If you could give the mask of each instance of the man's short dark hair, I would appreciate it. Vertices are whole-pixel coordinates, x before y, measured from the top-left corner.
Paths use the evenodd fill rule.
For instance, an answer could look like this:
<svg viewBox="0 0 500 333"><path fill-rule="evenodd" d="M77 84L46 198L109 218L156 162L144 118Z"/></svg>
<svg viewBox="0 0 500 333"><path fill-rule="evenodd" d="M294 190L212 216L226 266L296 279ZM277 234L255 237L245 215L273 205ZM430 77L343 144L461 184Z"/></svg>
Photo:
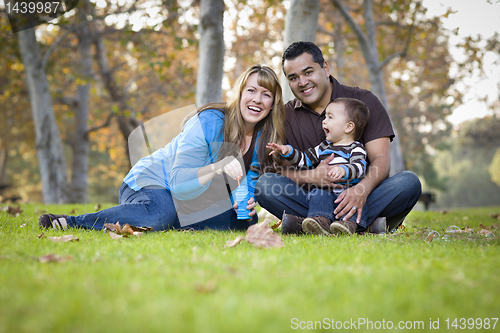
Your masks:
<svg viewBox="0 0 500 333"><path fill-rule="evenodd" d="M285 60L292 60L298 57L304 53L308 53L312 55L313 61L319 64L323 69L324 62L324 58L322 53L318 46L311 42L302 41L298 41L291 44L285 51L282 56L282 65L283 73L285 73L284 68L284 64Z"/></svg>

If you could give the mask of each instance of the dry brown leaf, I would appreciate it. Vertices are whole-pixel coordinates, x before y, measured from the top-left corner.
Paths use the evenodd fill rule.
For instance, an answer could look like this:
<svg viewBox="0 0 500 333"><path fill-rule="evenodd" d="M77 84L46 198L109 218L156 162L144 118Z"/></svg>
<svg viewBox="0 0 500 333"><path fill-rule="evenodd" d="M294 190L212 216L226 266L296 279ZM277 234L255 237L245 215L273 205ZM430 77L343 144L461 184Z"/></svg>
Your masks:
<svg viewBox="0 0 500 333"><path fill-rule="evenodd" d="M128 234L133 235L134 233L134 232L130 226L129 224L125 224L121 229L121 234Z"/></svg>
<svg viewBox="0 0 500 333"><path fill-rule="evenodd" d="M265 219L264 221L253 225L248 228L246 235L246 240L255 246L260 247L272 248L273 247L280 247L285 246L283 242L280 235L274 232L269 226L269 220Z"/></svg>
<svg viewBox="0 0 500 333"><path fill-rule="evenodd" d="M39 239L42 239L46 237L44 233L42 232L41 234L37 236Z"/></svg>
<svg viewBox="0 0 500 333"><path fill-rule="evenodd" d="M64 236L54 237L48 237L50 241L55 242L60 242L62 243L74 241L78 241L80 240L73 235L62 235Z"/></svg>
<svg viewBox="0 0 500 333"><path fill-rule="evenodd" d="M240 243L243 240L245 240L245 237L239 236L238 236L233 240L227 241L225 247L233 247Z"/></svg>
<svg viewBox="0 0 500 333"><path fill-rule="evenodd" d="M148 232L153 231L153 228L152 227L148 227L142 226L144 227L139 227L131 225L130 224L130 228L134 231L139 232Z"/></svg>
<svg viewBox="0 0 500 333"><path fill-rule="evenodd" d="M435 235L436 234L432 233L428 235L427 240L429 243L432 242L433 239Z"/></svg>
<svg viewBox="0 0 500 333"><path fill-rule="evenodd" d="M271 230L272 228L273 230L277 228L281 225L282 221L280 220L279 220L271 226Z"/></svg>
<svg viewBox="0 0 500 333"><path fill-rule="evenodd" d="M485 237L490 237L494 236L494 233L491 231L485 228L484 228L479 231L479 234Z"/></svg>
<svg viewBox="0 0 500 333"><path fill-rule="evenodd" d="M104 227L106 230L116 232L118 234L122 233L121 232L121 227L119 223L120 222L116 222L116 224L110 223L106 223L105 222Z"/></svg>
<svg viewBox="0 0 500 333"><path fill-rule="evenodd" d="M95 210L95 211L99 211L101 208L101 204L97 203L99 204L96 204L95 208L94 206Z"/></svg>
<svg viewBox="0 0 500 333"><path fill-rule="evenodd" d="M108 231L109 236L113 239L119 239L125 237L123 236L111 231Z"/></svg>
<svg viewBox="0 0 500 333"><path fill-rule="evenodd" d="M195 286L195 290L199 293L210 293L214 292L217 288L217 282L212 280L210 281L209 281L204 284L199 284Z"/></svg>
<svg viewBox="0 0 500 333"><path fill-rule="evenodd" d="M37 258L41 263L56 262L58 263L71 260L73 259L73 257L69 255L67 256L60 256L56 254L49 254Z"/></svg>
<svg viewBox="0 0 500 333"><path fill-rule="evenodd" d="M24 210L20 208L20 206L15 207L13 206L7 206L2 209L5 211L10 215L16 216L16 217L20 215Z"/></svg>
<svg viewBox="0 0 500 333"><path fill-rule="evenodd" d="M443 215L448 213L448 211L446 210L441 210L440 213L443 214Z"/></svg>

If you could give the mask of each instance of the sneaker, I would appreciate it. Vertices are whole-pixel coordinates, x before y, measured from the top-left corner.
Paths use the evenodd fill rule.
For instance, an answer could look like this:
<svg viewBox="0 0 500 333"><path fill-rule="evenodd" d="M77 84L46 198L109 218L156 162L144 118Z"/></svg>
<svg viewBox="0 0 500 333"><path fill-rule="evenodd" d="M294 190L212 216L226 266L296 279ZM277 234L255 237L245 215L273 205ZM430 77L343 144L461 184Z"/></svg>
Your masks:
<svg viewBox="0 0 500 333"><path fill-rule="evenodd" d="M368 231L371 233L376 234L385 234L387 231L387 227L386 218L384 217L379 217L368 227Z"/></svg>
<svg viewBox="0 0 500 333"><path fill-rule="evenodd" d="M304 218L288 214L286 214L283 211L281 227L281 231L283 235L288 234L299 234L303 233L302 224Z"/></svg>
<svg viewBox="0 0 500 333"><path fill-rule="evenodd" d="M302 225L304 232L308 234L319 235L325 235L330 236L330 225L332 222L330 219L324 216L315 216L313 217L309 217L304 220Z"/></svg>
<svg viewBox="0 0 500 333"><path fill-rule="evenodd" d="M330 225L329 230L332 234L342 235L343 234L347 235L351 235L355 233L357 228L357 223L349 220L345 221L341 220L343 221L335 221Z"/></svg>
<svg viewBox="0 0 500 333"><path fill-rule="evenodd" d="M67 221L66 219L67 215L66 215L45 214L39 217L39 227L43 229L52 228L62 230L66 230L68 227Z"/></svg>

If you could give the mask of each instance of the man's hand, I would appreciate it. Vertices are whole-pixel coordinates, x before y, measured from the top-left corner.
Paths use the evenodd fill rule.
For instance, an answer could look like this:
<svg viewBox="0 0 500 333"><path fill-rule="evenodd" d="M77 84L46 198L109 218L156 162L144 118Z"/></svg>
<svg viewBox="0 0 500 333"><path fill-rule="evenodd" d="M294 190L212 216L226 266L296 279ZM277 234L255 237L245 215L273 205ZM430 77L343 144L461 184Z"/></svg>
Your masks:
<svg viewBox="0 0 500 333"><path fill-rule="evenodd" d="M363 184L359 183L357 185L347 189L342 192L333 203L339 204L334 211L335 217L338 220L344 216L343 220L347 220L351 218L357 211L358 213L356 222L359 224L361 221L362 212L368 196L370 192L366 190Z"/></svg>
<svg viewBox="0 0 500 333"><path fill-rule="evenodd" d="M382 181L388 177L390 168L390 141L388 137L378 138L365 144L365 146L370 163L365 176L358 184L342 192L334 202L338 204L334 212L336 219L344 218L344 220L350 219L357 211L357 217L356 221L359 225L361 221L362 212L368 196Z"/></svg>

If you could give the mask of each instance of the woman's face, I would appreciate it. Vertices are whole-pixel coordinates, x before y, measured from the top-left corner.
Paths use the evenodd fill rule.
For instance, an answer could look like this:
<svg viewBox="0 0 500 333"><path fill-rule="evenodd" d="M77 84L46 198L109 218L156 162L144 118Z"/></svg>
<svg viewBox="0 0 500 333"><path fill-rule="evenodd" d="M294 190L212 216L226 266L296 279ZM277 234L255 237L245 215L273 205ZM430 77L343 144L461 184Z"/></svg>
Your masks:
<svg viewBox="0 0 500 333"><path fill-rule="evenodd" d="M258 85L257 81L258 73L254 73L249 76L241 94L240 107L243 118L246 124L255 126L258 122L266 117L269 113L273 105L274 97L272 93L267 89Z"/></svg>

